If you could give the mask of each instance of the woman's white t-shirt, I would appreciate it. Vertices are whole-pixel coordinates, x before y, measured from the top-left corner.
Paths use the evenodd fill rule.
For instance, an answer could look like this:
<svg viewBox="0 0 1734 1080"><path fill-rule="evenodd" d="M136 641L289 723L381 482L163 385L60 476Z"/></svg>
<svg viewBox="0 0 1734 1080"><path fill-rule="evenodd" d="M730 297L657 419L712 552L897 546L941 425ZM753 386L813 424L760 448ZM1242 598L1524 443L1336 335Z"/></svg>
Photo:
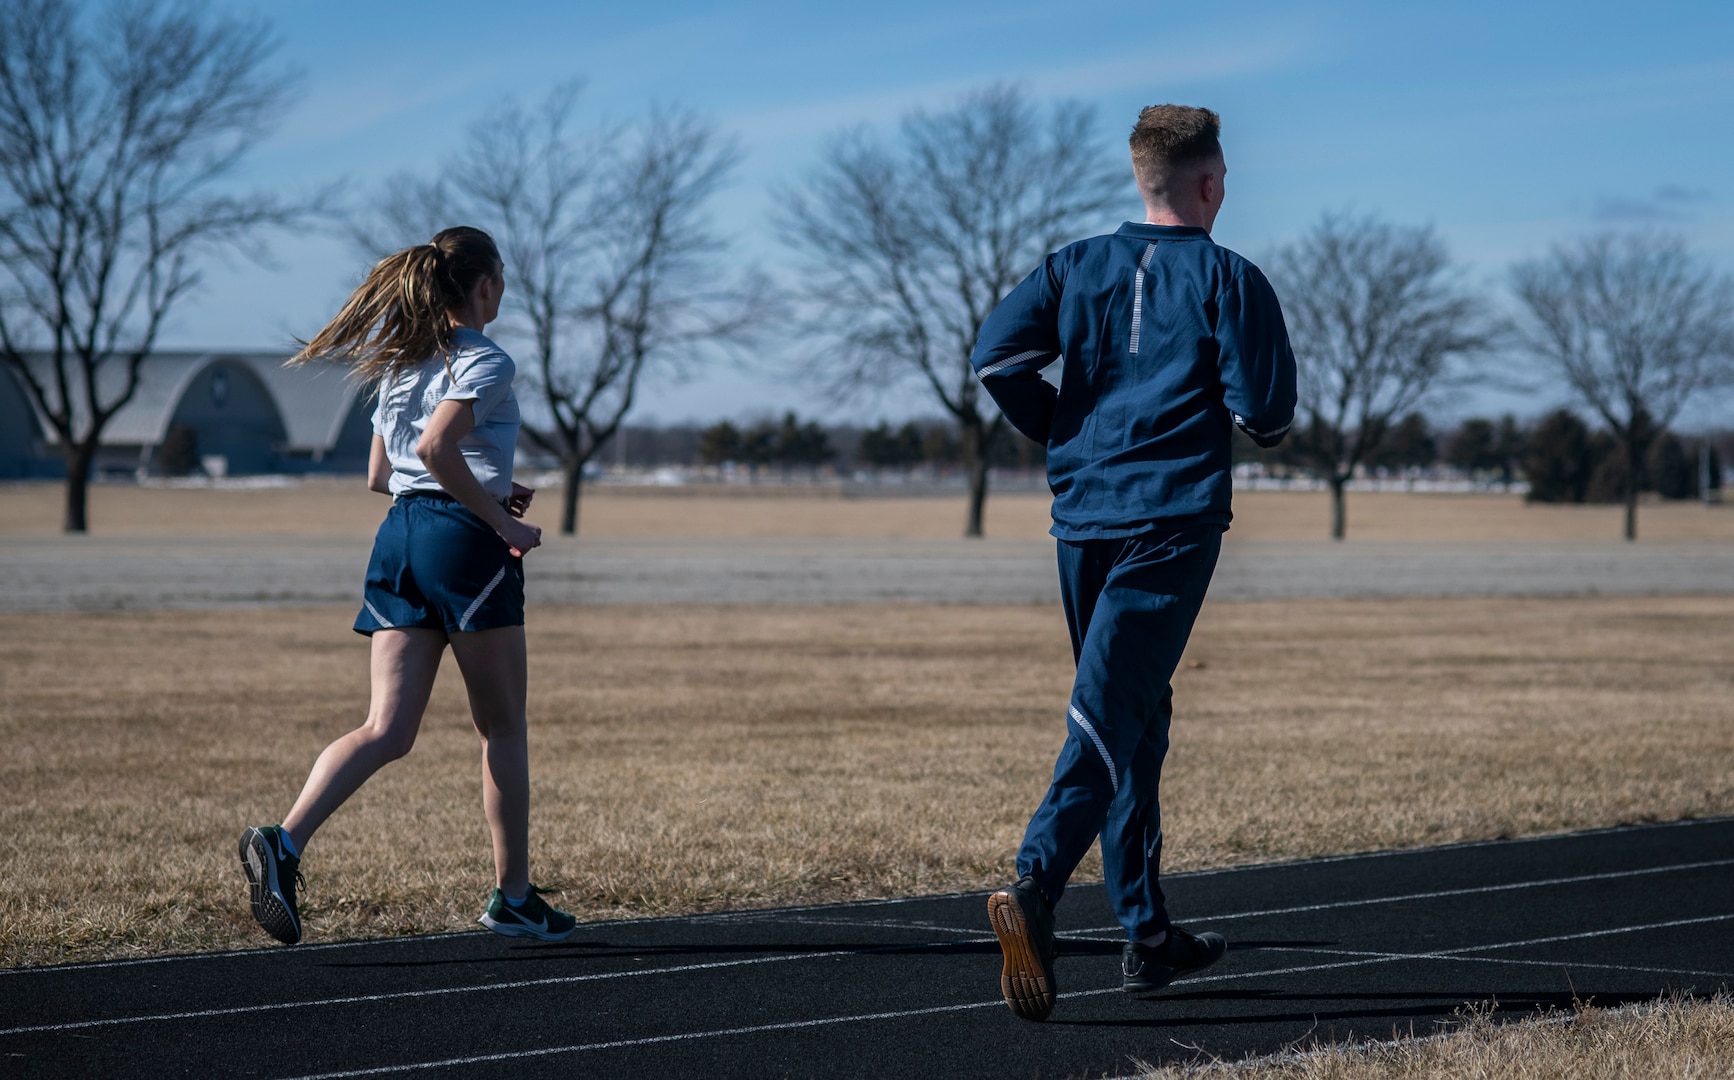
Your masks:
<svg viewBox="0 0 1734 1080"><path fill-rule="evenodd" d="M512 387L516 365L506 353L480 332L460 326L452 332L449 370L445 359L437 356L405 370L381 386L372 428L384 441L392 469L389 486L393 496L413 491L441 491L439 483L429 474L415 449L435 408L445 400L472 401L476 428L458 443L464 459L479 482L493 496L501 501L510 497L515 447L520 428L520 412Z"/></svg>

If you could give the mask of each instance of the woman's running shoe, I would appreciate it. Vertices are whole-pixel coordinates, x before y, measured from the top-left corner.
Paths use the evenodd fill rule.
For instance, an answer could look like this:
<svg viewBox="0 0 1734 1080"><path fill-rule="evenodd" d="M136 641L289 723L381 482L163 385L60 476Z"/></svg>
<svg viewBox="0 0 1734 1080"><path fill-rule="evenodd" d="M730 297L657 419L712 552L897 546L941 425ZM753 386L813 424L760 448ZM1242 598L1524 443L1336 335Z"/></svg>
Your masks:
<svg viewBox="0 0 1734 1080"><path fill-rule="evenodd" d="M576 920L572 915L554 908L542 899L542 890L532 884L522 904L515 907L510 904L501 889L496 888L478 921L495 933L507 936L530 937L548 941L560 941L571 935L576 927Z"/></svg>
<svg viewBox="0 0 1734 1080"><path fill-rule="evenodd" d="M247 828L240 841L239 856L249 881L252 914L264 930L285 944L298 944L302 932L296 897L296 887L304 882L298 869L299 857L288 853L280 826Z"/></svg>

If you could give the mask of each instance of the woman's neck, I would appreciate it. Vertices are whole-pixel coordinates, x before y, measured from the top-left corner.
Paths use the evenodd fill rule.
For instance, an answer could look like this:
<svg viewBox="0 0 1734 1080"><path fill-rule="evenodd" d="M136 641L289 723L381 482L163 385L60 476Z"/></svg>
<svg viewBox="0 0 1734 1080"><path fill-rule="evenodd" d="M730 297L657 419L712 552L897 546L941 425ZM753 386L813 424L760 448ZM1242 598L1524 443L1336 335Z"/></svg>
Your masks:
<svg viewBox="0 0 1734 1080"><path fill-rule="evenodd" d="M467 328L479 333L483 331L487 323L481 311L473 305L463 310L448 310L448 318L452 329Z"/></svg>

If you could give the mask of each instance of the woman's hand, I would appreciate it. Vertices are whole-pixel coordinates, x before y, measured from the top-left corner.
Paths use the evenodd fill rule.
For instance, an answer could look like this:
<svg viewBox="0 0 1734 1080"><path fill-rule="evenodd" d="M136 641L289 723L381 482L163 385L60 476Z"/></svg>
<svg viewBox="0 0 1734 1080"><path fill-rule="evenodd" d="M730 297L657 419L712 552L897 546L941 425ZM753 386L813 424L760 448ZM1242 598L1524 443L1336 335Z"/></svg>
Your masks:
<svg viewBox="0 0 1734 1080"><path fill-rule="evenodd" d="M522 518L534 497L535 489L518 484L514 481L511 487L511 495L508 500L508 510L513 518Z"/></svg>
<svg viewBox="0 0 1734 1080"><path fill-rule="evenodd" d="M503 505L485 490L470 469L459 448L459 441L474 429L473 405L468 400L447 399L436 406L416 447L418 455L429 472L444 491L454 497L496 532L507 544L513 555L521 557L541 543L541 528L517 519L522 505L526 507L533 492L514 483L507 504Z"/></svg>
<svg viewBox="0 0 1734 1080"><path fill-rule="evenodd" d="M538 526L512 518L507 518L496 530L498 534L508 545L513 556L522 557L530 550L540 545L542 532Z"/></svg>

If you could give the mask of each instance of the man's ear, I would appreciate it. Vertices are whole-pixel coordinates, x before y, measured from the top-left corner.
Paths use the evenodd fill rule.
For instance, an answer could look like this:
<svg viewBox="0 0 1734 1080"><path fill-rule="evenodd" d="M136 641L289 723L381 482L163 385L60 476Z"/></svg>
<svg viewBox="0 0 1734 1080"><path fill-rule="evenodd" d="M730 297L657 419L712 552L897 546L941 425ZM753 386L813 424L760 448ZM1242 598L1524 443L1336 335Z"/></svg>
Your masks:
<svg viewBox="0 0 1734 1080"><path fill-rule="evenodd" d="M1223 189L1223 178L1220 170L1212 169L1207 169L1200 173L1200 184L1199 193L1203 202L1207 205L1214 205L1221 200Z"/></svg>

